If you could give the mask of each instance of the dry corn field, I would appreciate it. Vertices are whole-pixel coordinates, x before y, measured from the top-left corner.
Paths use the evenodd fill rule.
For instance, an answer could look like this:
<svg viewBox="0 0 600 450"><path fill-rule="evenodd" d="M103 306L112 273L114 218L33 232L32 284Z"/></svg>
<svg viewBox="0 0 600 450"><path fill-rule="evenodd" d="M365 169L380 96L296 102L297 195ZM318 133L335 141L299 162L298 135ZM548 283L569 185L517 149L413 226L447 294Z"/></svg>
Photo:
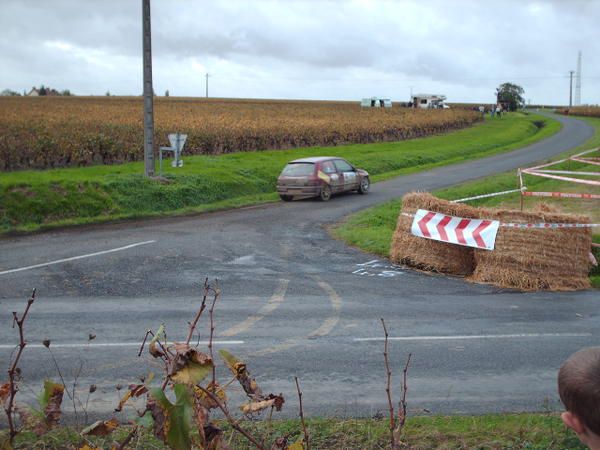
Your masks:
<svg viewBox="0 0 600 450"><path fill-rule="evenodd" d="M600 106L578 106L580 107L565 108L561 110L560 109L557 111L564 114L581 116L596 117L600 117Z"/></svg>
<svg viewBox="0 0 600 450"><path fill-rule="evenodd" d="M177 131L188 134L185 154L215 154L312 146L333 146L351 143L365 143L402 140L436 134L468 126L479 120L479 114L462 110L414 110L396 107L390 111L374 110L361 110L358 102L328 102L164 98L155 98L155 145L168 145L167 134ZM121 163L143 159L142 97L0 97L0 171Z"/></svg>

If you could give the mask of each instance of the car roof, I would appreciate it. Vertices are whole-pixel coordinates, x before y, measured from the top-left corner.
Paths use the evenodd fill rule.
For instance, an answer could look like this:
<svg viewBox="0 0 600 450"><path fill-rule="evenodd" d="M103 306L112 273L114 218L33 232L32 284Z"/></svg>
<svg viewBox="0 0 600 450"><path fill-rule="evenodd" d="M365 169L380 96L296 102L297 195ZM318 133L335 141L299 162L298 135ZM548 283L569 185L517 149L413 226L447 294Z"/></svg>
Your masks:
<svg viewBox="0 0 600 450"><path fill-rule="evenodd" d="M320 157L310 157L298 159L288 162L291 163L315 163L336 159L341 159L343 158L328 156L324 156Z"/></svg>

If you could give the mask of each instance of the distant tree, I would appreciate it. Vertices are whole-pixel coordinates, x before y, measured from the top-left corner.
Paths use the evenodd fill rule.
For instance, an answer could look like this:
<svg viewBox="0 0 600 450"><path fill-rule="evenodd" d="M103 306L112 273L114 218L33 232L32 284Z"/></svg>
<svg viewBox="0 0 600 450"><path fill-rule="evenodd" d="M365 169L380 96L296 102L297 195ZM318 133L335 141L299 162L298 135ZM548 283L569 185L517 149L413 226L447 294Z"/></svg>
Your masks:
<svg viewBox="0 0 600 450"><path fill-rule="evenodd" d="M521 108L525 105L525 100L523 96L525 90L520 86L515 84L509 83L502 83L496 90L497 103L503 103L507 105L510 111L514 111Z"/></svg>
<svg viewBox="0 0 600 450"><path fill-rule="evenodd" d="M39 90L39 94L40 96L44 96L47 95L47 90L45 86L43 85L42 84Z"/></svg>
<svg viewBox="0 0 600 450"><path fill-rule="evenodd" d="M20 96L21 94L13 90L9 89L4 89L0 94L0 96Z"/></svg>
<svg viewBox="0 0 600 450"><path fill-rule="evenodd" d="M60 95L65 96L71 96L72 94L69 89L64 89L66 90L61 91Z"/></svg>
<svg viewBox="0 0 600 450"><path fill-rule="evenodd" d="M105 94L105 96L111 96L110 91L107 91Z"/></svg>
<svg viewBox="0 0 600 450"><path fill-rule="evenodd" d="M169 97L169 90L166 90L165 93L165 97Z"/></svg>

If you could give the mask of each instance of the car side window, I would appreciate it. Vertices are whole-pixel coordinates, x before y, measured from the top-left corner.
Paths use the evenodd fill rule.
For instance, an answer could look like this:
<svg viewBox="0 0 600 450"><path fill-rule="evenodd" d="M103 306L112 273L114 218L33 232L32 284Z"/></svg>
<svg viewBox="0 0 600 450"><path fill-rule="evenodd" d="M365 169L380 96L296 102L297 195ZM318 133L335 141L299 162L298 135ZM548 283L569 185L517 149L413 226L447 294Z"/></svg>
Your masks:
<svg viewBox="0 0 600 450"><path fill-rule="evenodd" d="M336 171L336 169L332 161L326 161L321 164L321 169L324 173L329 174L335 173Z"/></svg>
<svg viewBox="0 0 600 450"><path fill-rule="evenodd" d="M335 165L340 172L347 172L354 171L353 167L345 161L343 160L335 160Z"/></svg>

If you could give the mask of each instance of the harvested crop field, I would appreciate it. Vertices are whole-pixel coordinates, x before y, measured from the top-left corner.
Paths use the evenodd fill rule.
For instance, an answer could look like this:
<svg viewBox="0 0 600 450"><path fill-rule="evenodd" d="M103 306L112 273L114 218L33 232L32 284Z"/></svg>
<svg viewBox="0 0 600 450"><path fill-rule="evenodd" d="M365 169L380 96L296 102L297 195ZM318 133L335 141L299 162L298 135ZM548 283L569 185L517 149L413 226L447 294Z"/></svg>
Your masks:
<svg viewBox="0 0 600 450"><path fill-rule="evenodd" d="M600 107L596 106L578 106L580 107L562 108L557 109L557 112L568 115L572 115L590 117L595 117L600 118Z"/></svg>
<svg viewBox="0 0 600 450"><path fill-rule="evenodd" d="M162 98L156 97L154 104L155 126L155 146L168 145L167 134L177 131L188 134L185 150L185 154L215 154L312 146L333 146L351 143L366 143L402 140L437 134L469 126L480 120L480 115L474 112L455 109L445 110L417 110L395 107L388 111L376 109L362 110L357 102L337 102ZM142 97L0 97L0 171L85 166L99 164L116 164L143 159Z"/></svg>

